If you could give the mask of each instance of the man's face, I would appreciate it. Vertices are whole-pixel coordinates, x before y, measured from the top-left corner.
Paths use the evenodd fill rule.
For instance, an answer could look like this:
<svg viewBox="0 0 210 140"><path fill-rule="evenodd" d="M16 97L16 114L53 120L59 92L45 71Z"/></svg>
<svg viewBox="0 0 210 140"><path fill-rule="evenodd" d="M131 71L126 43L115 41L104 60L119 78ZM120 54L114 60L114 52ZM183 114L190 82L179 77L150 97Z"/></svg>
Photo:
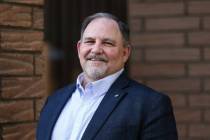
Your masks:
<svg viewBox="0 0 210 140"><path fill-rule="evenodd" d="M123 38L118 26L116 22L113 20L106 18L99 18L90 22L86 28L80 41L78 42L77 46L80 62L86 78L91 81L93 81L97 80L114 73L118 71L124 67L124 65L128 58L130 53L130 48L124 47Z"/></svg>

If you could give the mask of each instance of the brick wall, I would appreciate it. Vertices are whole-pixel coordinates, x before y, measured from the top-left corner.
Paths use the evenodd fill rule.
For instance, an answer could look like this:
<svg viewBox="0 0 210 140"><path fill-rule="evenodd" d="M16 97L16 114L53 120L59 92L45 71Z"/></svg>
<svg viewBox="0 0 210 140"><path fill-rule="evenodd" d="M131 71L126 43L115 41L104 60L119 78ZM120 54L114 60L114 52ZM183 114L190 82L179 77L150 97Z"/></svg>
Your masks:
<svg viewBox="0 0 210 140"><path fill-rule="evenodd" d="M210 140L210 41L210 0L189 0L185 1L177 0L129 0L128 6L129 8L129 22L132 34L133 49L132 56L130 60L130 74L133 78L167 94L171 97L174 107L177 121L180 140ZM0 140L34 140L36 123L38 118L40 109L44 101L46 93L44 81L46 73L44 64L45 56L44 43L42 42L43 36L43 0L1 0L0 7L0 89Z"/></svg>
<svg viewBox="0 0 210 140"><path fill-rule="evenodd" d="M185 1L177 0L129 0L129 21L132 34L131 39L133 43L133 48L132 57L130 61L130 73L133 78L169 95L172 100L177 121L180 140L210 140L210 0L189 0Z"/></svg>
<svg viewBox="0 0 210 140"><path fill-rule="evenodd" d="M0 140L34 140L36 124L38 117L39 112L41 107L43 103L45 92L43 76L44 68L44 43L42 42L43 38L43 0L1 0L0 7L0 79Z"/></svg>

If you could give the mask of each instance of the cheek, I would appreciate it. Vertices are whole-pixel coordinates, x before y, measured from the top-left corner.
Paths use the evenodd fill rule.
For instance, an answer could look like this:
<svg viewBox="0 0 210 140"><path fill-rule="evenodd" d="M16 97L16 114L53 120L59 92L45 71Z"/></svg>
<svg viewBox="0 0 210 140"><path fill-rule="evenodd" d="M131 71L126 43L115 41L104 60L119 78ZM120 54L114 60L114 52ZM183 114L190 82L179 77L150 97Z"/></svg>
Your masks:
<svg viewBox="0 0 210 140"><path fill-rule="evenodd" d="M109 59L110 60L112 60L110 61L116 63L116 61L120 61L122 58L122 53L120 51L112 50L114 51L109 51L109 53L107 53L107 55Z"/></svg>
<svg viewBox="0 0 210 140"><path fill-rule="evenodd" d="M82 48L84 49L80 49L79 53L79 57L83 59L85 58L89 51L87 50L89 49Z"/></svg>

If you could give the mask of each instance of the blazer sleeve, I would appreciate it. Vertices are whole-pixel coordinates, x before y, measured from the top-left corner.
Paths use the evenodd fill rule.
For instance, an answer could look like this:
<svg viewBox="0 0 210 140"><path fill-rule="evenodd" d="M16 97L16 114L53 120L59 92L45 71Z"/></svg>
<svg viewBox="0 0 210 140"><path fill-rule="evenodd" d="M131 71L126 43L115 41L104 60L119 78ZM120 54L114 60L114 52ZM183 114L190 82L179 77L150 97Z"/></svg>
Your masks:
<svg viewBox="0 0 210 140"><path fill-rule="evenodd" d="M168 96L164 95L163 95L159 97L160 98L154 100L153 103L149 103L150 105L150 106L146 114L144 121L143 130L141 136L141 140L178 140L176 125L171 102Z"/></svg>

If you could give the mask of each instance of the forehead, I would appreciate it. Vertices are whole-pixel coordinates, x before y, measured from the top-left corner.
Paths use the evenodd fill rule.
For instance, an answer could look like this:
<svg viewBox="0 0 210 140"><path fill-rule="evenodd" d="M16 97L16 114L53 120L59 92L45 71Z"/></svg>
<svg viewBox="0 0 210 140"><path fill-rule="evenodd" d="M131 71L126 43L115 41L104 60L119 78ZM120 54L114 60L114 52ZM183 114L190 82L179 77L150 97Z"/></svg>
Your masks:
<svg viewBox="0 0 210 140"><path fill-rule="evenodd" d="M106 18L98 18L93 20L88 24L88 25L84 31L83 36L83 38L90 37L94 37L94 38L98 37L107 38L114 38L112 39L122 38L122 36L118 25L117 22L112 19Z"/></svg>

